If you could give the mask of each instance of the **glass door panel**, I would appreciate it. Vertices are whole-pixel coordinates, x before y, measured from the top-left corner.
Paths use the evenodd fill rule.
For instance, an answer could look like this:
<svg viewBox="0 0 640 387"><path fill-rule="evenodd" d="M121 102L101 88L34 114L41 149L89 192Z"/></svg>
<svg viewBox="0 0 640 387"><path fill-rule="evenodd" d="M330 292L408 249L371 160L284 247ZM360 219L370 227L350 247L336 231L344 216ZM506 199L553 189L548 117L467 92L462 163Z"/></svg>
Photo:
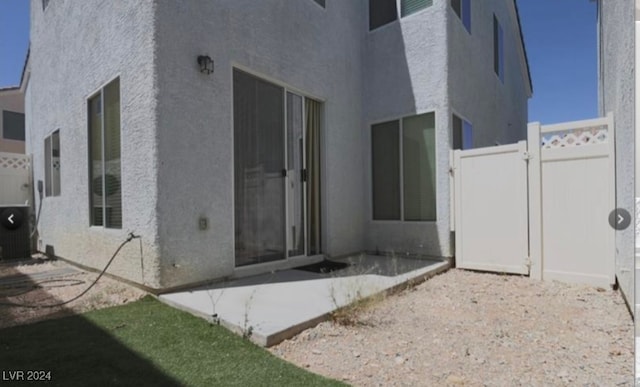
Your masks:
<svg viewBox="0 0 640 387"><path fill-rule="evenodd" d="M234 96L234 188L235 210L235 258L236 266L240 266L283 259L286 257L285 180L284 176L285 162L284 89L239 70L234 70L233 88Z"/></svg>

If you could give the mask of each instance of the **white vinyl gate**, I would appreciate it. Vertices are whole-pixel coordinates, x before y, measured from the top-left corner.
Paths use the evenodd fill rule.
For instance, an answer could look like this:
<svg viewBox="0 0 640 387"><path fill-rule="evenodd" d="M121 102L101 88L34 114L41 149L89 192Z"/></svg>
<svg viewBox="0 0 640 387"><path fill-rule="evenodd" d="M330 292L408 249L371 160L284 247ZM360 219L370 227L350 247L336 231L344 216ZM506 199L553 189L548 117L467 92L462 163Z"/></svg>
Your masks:
<svg viewBox="0 0 640 387"><path fill-rule="evenodd" d="M453 159L456 265L460 268L522 274L529 274L534 278L606 286L615 282L615 231L608 223L608 215L615 207L614 117L610 114L604 118L543 126L538 123L529 124L528 140L516 144L460 151L455 151Z"/></svg>
<svg viewBox="0 0 640 387"><path fill-rule="evenodd" d="M22 154L0 152L0 205L23 205L30 200L30 157L26 155Z"/></svg>

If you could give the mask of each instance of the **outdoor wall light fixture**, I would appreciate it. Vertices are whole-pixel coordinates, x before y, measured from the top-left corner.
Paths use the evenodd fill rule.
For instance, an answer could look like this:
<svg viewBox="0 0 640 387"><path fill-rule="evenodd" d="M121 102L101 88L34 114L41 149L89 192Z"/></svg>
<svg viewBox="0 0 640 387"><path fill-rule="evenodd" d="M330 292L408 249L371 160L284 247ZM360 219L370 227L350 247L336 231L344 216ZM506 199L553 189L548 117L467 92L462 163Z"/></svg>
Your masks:
<svg viewBox="0 0 640 387"><path fill-rule="evenodd" d="M214 61L207 55L201 55L197 57L197 63L199 64L200 70L201 73L210 74L214 72Z"/></svg>

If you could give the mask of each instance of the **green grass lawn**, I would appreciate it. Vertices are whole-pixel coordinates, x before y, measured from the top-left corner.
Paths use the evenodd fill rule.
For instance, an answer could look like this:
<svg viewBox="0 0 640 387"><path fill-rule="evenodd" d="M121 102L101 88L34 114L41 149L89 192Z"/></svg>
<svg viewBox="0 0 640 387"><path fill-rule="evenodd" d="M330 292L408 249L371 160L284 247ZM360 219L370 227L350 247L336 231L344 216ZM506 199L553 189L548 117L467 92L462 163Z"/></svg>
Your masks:
<svg viewBox="0 0 640 387"><path fill-rule="evenodd" d="M85 314L0 330L0 385L5 385L8 371L25 370L38 370L51 371L51 385L72 386L91 386L114 385L141 386L145 385L160 386L186 385L193 386L337 386L343 384L318 376L279 359L263 349L223 328L169 307L150 297L127 305L90 312Z"/></svg>

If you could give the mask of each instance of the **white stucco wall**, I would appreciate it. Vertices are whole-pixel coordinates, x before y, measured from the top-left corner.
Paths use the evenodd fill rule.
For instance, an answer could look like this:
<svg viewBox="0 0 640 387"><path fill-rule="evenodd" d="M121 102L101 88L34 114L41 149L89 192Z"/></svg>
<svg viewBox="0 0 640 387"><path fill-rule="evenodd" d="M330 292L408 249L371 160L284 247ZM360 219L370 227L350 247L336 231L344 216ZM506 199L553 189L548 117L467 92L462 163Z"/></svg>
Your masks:
<svg viewBox="0 0 640 387"><path fill-rule="evenodd" d="M27 98L27 152L33 155L35 180L44 180L44 138L56 129L60 130L61 154L61 196L44 198L40 220L40 250L44 251L47 245L53 246L56 255L90 267L101 269L130 231L142 236L145 273L144 285L159 287L156 210L156 157L155 112L157 91L155 87L153 37L154 6L152 2L124 1L115 6L109 0L58 0L50 2L44 12L40 0L31 0L31 76ZM121 230L90 227L89 210L87 99L116 77L120 77L121 93L121 135L123 226ZM110 270L114 274L142 284L140 246L135 240L123 249Z"/></svg>
<svg viewBox="0 0 640 387"><path fill-rule="evenodd" d="M433 2L431 7L367 33L364 46L365 51L364 88L364 115L363 135L366 146L365 166L367 207L364 216L366 227L366 250L373 251L422 254L436 256L452 256L449 222L449 183L448 179L449 153L447 81L447 32L445 16L450 2ZM372 213L371 124L428 112L435 112L436 128L436 200L437 222L374 221Z"/></svg>
<svg viewBox="0 0 640 387"><path fill-rule="evenodd" d="M335 1L322 8L313 1L247 0L198 2L155 1L119 3L116 8L107 0L55 0L43 14L40 1L32 0L32 76L27 98L28 151L34 155L35 180L43 180L43 139L57 128L61 131L62 196L45 199L40 222L42 251L51 244L59 256L100 269L129 230L143 235L145 286L166 288L234 275L233 130L232 73L234 66L323 102L321 202L322 214L322 252L331 257L367 250L393 251L452 257L449 212L450 94L460 99L461 109L477 101L451 90L448 69L452 22L449 1L437 1L430 8L373 31L368 31L368 1ZM437 222L372 222L371 216L370 124L428 112L436 113ZM87 98L116 76L120 76L122 116L123 230L89 227L87 137ZM508 87L491 106L498 124L487 119L487 126L504 128L504 122L526 122L526 98L524 110L519 110L522 95ZM142 282L138 242L125 247L111 272L136 282ZM199 72L196 57L205 54L215 60L215 72L209 76ZM514 107L499 102L513 98L517 110L512 117L500 110ZM198 218L208 217L208 230L199 230ZM506 79L511 83L510 66L515 66L507 54ZM496 86L473 98L488 99ZM506 46L509 42L509 26L505 25ZM491 35L482 44L492 46ZM486 118L480 114L474 128ZM493 76L492 64L485 77Z"/></svg>
<svg viewBox="0 0 640 387"><path fill-rule="evenodd" d="M602 0L600 18L601 25L600 36L600 72L599 76L600 86L599 110L601 116L610 111L614 113L616 136L616 207L627 209L632 215L635 204L634 173L634 146L635 142L634 93L635 80L634 69L635 50L634 45L635 28L634 17L635 6L633 0ZM625 230L616 232L616 274L621 288L630 305L634 305L634 240L635 234L632 226Z"/></svg>
<svg viewBox="0 0 640 387"><path fill-rule="evenodd" d="M324 102L322 170L322 230L323 252L330 255L346 254L363 250L363 221L365 186L362 171L364 145L361 130L362 37L366 30L365 1L332 1L324 9L311 0L290 1L262 0L258 2L250 0L198 2L179 2L164 0L157 3L157 64L159 88L159 194L158 207L160 244L163 258L162 284L168 286L232 275L234 268L233 141L232 68L239 65L261 77L294 89ZM198 71L196 56L207 53L215 62L215 73L207 76ZM204 232L198 229L199 216L208 216L210 228Z"/></svg>
<svg viewBox="0 0 640 387"><path fill-rule="evenodd" d="M24 113L25 108L24 103L24 95L20 89L14 89L10 90L0 90L0 152L19 153L25 153L25 142L14 140L4 138L3 118L2 117L3 111L9 111L19 113Z"/></svg>
<svg viewBox="0 0 640 387"><path fill-rule="evenodd" d="M523 60L520 49L521 43L514 8L510 0L485 0L471 3L471 33L468 33L460 19L450 7L448 13L449 48L448 79L448 87L452 111L469 121L473 127L473 147L493 146L497 143L507 144L526 139L528 116L528 96L527 88L529 80L521 64ZM493 18L495 14L504 32L504 82L494 73Z"/></svg>
<svg viewBox="0 0 640 387"><path fill-rule="evenodd" d="M527 113L527 79L522 71L523 59L518 50L520 42L514 9L504 0L472 2L471 13L471 34L469 34L447 1L436 2L426 10L368 33L365 45L365 61L370 67L365 68L365 125L364 130L367 147L366 167L368 208L365 217L367 236L367 251L391 251L450 257L454 254L452 236L450 232L449 151L452 147L451 115L452 111L473 123L474 147L517 142L526 137ZM372 220L370 124L429 111L436 112L437 222L397 222ZM505 65L505 83L500 82L493 69L493 12L498 15L504 29Z"/></svg>

